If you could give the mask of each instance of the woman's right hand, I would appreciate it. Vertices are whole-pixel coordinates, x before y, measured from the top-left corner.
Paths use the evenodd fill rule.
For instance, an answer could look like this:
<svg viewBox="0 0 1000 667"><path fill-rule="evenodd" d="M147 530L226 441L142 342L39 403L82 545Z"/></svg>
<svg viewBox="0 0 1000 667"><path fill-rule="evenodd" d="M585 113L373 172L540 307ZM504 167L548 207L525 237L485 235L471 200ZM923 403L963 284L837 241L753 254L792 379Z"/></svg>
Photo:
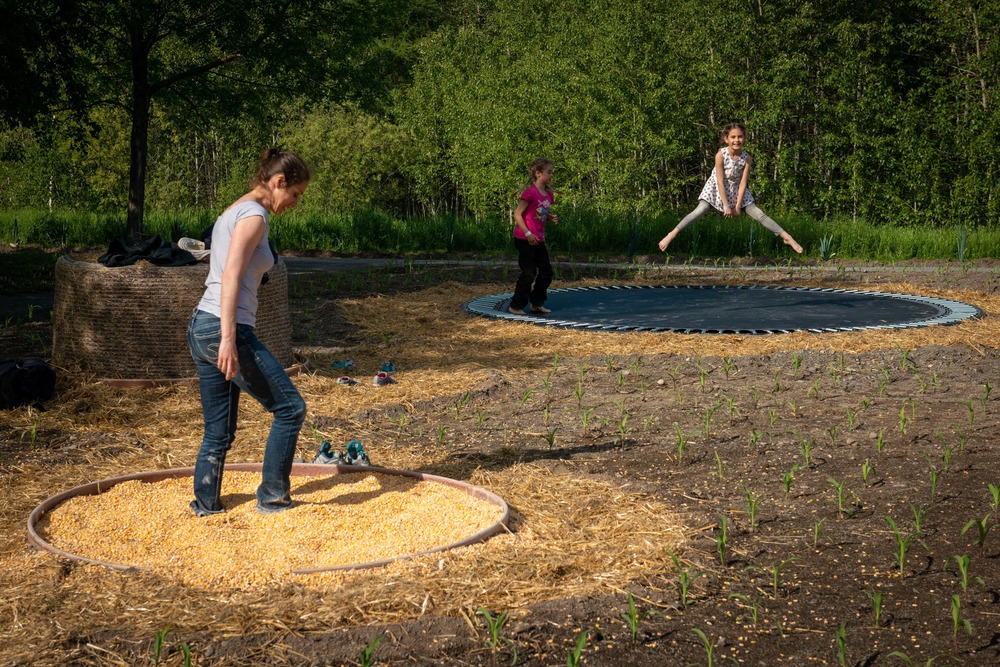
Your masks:
<svg viewBox="0 0 1000 667"><path fill-rule="evenodd" d="M228 382L239 373L239 365L237 349L234 341L227 341L223 340L220 343L217 366L219 370L223 373Z"/></svg>

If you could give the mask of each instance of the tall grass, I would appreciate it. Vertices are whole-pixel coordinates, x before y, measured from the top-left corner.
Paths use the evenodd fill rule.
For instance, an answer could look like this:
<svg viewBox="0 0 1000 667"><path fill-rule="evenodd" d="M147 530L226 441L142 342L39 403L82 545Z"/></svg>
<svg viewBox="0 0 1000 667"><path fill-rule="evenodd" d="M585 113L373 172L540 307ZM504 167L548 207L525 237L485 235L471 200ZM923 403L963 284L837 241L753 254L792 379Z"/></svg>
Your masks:
<svg viewBox="0 0 1000 667"><path fill-rule="evenodd" d="M53 210L20 209L15 211L0 211L0 242L11 244L68 247L105 247L113 240L122 236L125 228L125 218L124 214L87 212L70 210ZM160 235L170 240L175 240L183 236L200 236L201 231L208 227L214 219L214 215L206 211L188 211L171 213L147 212L144 221L146 235Z"/></svg>
<svg viewBox="0 0 1000 667"><path fill-rule="evenodd" d="M479 218L445 215L433 217L406 218L379 211L361 211L331 215L293 211L271 220L272 240L279 249L294 251L329 251L337 253L432 253L449 252L491 254L512 252L511 225L507 217ZM821 239L829 238L830 252L835 258L892 262L910 259L970 259L1000 256L1000 228L954 228L878 225L846 219L819 222L803 216L784 216L778 222L804 246L807 256L820 258ZM551 253L610 257L659 254L657 243L678 221L681 215L667 213L652 217L628 217L604 215L592 210L560 210L560 224L547 226L547 242ZM38 246L104 248L124 232L124 215L63 210L51 211L0 211L0 243ZM753 256L792 257L792 251L768 231L745 216L734 220L711 214L684 230L667 250L672 257L704 256L717 257ZM175 240L183 236L198 237L214 221L214 211L151 212L145 214L145 233Z"/></svg>

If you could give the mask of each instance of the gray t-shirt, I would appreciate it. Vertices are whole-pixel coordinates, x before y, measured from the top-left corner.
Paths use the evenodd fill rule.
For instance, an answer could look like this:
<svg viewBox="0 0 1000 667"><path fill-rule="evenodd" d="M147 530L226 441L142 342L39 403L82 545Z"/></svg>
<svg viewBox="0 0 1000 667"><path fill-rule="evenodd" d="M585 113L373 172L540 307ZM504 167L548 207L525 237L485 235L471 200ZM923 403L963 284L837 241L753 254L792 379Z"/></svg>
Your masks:
<svg viewBox="0 0 1000 667"><path fill-rule="evenodd" d="M274 264L274 259L268 243L269 224L267 210L257 202L241 202L235 204L223 212L218 218L213 228L210 259L210 270L205 282L206 290L197 308L216 316L221 316L221 282L228 255L229 247L234 230L239 221L254 216L263 216L265 223L265 232L253 253L246 271L240 277L239 299L237 309L237 323L255 326L258 302L257 293L262 277Z"/></svg>

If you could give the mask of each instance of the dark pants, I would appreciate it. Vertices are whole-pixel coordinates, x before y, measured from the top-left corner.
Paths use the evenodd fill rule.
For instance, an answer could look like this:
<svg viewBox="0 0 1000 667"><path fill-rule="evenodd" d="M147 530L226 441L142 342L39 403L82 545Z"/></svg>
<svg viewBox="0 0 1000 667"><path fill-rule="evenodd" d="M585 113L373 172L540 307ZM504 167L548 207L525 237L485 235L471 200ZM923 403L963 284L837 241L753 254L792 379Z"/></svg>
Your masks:
<svg viewBox="0 0 1000 667"><path fill-rule="evenodd" d="M533 246L526 240L514 238L514 244L518 251L518 265L520 269L520 273L516 283L514 295L510 303L510 307L523 310L529 303L535 307L543 306L547 298L547 290L553 279L553 271L544 241Z"/></svg>

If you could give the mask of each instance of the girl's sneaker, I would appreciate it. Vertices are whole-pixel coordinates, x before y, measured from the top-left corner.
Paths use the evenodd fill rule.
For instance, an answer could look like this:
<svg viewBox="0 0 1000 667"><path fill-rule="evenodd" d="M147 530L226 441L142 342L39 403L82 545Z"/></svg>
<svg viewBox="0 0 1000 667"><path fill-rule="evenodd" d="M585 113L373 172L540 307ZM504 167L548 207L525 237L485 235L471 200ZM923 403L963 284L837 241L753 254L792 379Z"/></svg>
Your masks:
<svg viewBox="0 0 1000 667"><path fill-rule="evenodd" d="M387 361L381 366L381 372L388 374L396 373L396 368L393 362Z"/></svg>
<svg viewBox="0 0 1000 667"><path fill-rule="evenodd" d="M334 360L331 364L333 368L346 370L355 368L356 365L354 361L350 360Z"/></svg>
<svg viewBox="0 0 1000 667"><path fill-rule="evenodd" d="M382 386L395 383L395 381L391 378L387 372L380 372L373 378L373 385L378 386Z"/></svg>
<svg viewBox="0 0 1000 667"><path fill-rule="evenodd" d="M348 461L338 452L332 449L332 444L328 441L324 441L321 446L320 451L314 459L312 463L333 464L347 465Z"/></svg>
<svg viewBox="0 0 1000 667"><path fill-rule="evenodd" d="M364 466L370 466L371 462L360 441L354 440L349 443L346 450L346 460L349 465Z"/></svg>
<svg viewBox="0 0 1000 667"><path fill-rule="evenodd" d="M351 386L357 384L357 381L352 378L348 376L340 376L337 381L338 384Z"/></svg>

